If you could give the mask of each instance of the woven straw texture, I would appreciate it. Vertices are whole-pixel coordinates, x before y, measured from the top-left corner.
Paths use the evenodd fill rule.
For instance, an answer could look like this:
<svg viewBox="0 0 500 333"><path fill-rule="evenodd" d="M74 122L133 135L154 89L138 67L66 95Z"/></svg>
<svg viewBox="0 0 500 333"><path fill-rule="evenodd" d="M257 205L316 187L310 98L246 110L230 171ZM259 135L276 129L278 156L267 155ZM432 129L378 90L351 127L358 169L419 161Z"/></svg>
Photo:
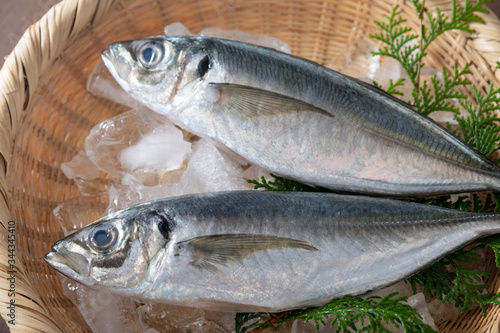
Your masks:
<svg viewBox="0 0 500 333"><path fill-rule="evenodd" d="M417 29L418 25L410 2L398 0L289 0L266 1L262 0L127 0L120 1L67 0L56 5L38 22L30 27L7 60L0 73L0 264L0 314L8 320L8 296L10 268L7 248L8 220L15 221L16 246L15 251L16 325L10 327L13 332L86 332L90 330L74 306L62 294L60 276L43 261L43 256L63 234L52 213L57 204L79 194L78 189L61 171L61 163L68 161L84 147L84 139L94 125L125 110L113 103L97 99L85 91L86 79L100 58L100 52L112 42L162 33L164 25L180 21L195 33L208 26L240 30L277 37L290 44L293 54L326 64L346 46L378 30L372 22L389 13L394 3L399 3L410 24ZM500 22L492 15L484 15L487 25L472 25L478 32L472 36L461 33L447 33L433 44L426 64L438 68L444 65L449 71L456 62L460 67L472 61L470 80L478 87L484 88L490 83L500 86L500 71L495 69L495 62L500 59ZM500 317L499 307L491 307L485 319L477 309L439 327L443 332L498 332ZM489 282L493 291L500 292L500 277L489 254L486 267L493 272ZM429 1L427 7L449 8L449 0ZM107 180L103 177L94 186L103 186Z"/></svg>

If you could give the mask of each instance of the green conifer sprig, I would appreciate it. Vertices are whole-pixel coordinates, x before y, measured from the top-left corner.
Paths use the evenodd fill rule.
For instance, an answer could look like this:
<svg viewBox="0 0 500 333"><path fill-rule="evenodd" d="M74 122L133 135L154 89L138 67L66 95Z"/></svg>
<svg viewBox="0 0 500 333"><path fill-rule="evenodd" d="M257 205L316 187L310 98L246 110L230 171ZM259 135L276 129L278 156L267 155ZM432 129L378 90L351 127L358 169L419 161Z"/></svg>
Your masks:
<svg viewBox="0 0 500 333"><path fill-rule="evenodd" d="M405 18L401 18L399 6L395 6L392 10L390 16L384 15L383 16L387 23L375 21L375 24L383 31L379 33L370 35L370 37L378 40L386 44L378 51L374 52L374 55L384 55L392 58L396 60L401 64L413 83L416 82L416 74L413 69L417 60L416 58L416 52L419 48L419 45L410 43L413 41L418 39L418 35L413 33L411 28L403 25L408 21Z"/></svg>
<svg viewBox="0 0 500 333"><path fill-rule="evenodd" d="M456 89L460 86L469 85L471 82L464 77L471 72L468 69L471 64L466 64L462 70L458 70L458 68L455 64L453 74L451 75L447 72L445 68L442 68L443 78L443 82L439 79L437 75L433 75L430 80L431 86L429 86L428 81L423 81L423 84L418 89L413 89L412 93L413 99L412 103L420 113L427 115L437 111L448 111L457 114L460 112L458 106L453 99L460 100L466 99L467 96Z"/></svg>
<svg viewBox="0 0 500 333"><path fill-rule="evenodd" d="M446 195L428 198L415 198L410 200L414 202L449 208L464 211L470 212L485 213L491 213L499 210L497 206L498 200L494 198L495 196L494 194L488 193L485 196L481 197L474 193L471 200L470 196L468 195L459 196L453 200L450 195Z"/></svg>
<svg viewBox="0 0 500 333"><path fill-rule="evenodd" d="M380 41L384 44L378 51L374 52L375 55L381 55L391 57L399 62L407 74L410 79L412 84L418 93L420 89L420 80L421 68L425 65L422 61L427 54L426 50L435 39L447 31L454 30L460 30L471 34L475 31L469 27L469 22L484 22L476 13L481 12L486 14L487 10L483 5L490 0L479 0L473 3L467 0L463 2L463 7L460 7L455 0L452 1L451 18L437 8L433 15L425 8L425 0L411 0L414 6L420 22L419 34L415 34L411 28L404 25L407 21L401 17L401 11L399 6L395 6L389 16L385 15L383 17L387 23L381 22L374 22L383 32L370 35L370 37Z"/></svg>
<svg viewBox="0 0 500 333"><path fill-rule="evenodd" d="M451 16L449 17L438 8L436 9L435 16L425 9L425 0L411 0L416 9L420 19L422 22L423 14L427 17L428 28L422 23L422 37L424 46L422 50L424 52L429 45L438 37L447 31L454 30L461 30L468 33L474 33L475 31L469 27L469 22L472 22L485 23L480 17L476 15L477 12L488 13L488 10L483 6L488 0L471 1L465 0L462 7L459 6L456 1L452 1Z"/></svg>
<svg viewBox="0 0 500 333"><path fill-rule="evenodd" d="M276 329L275 326L266 322L259 322L260 319L269 317L271 315L261 312L256 313L237 313L235 317L235 333L243 333L247 332L250 328L261 328L261 329L269 327ZM252 323L248 324L249 321L252 321Z"/></svg>
<svg viewBox="0 0 500 333"><path fill-rule="evenodd" d="M475 101L469 103L462 101L459 102L467 112L467 116L454 116L460 128L455 134L470 145L476 148L483 155L488 156L500 147L500 127L497 125L500 119L495 111L500 110L500 88L495 90L491 84L485 96L478 88L473 87L473 92Z"/></svg>
<svg viewBox="0 0 500 333"><path fill-rule="evenodd" d="M330 320L329 324L336 327L334 332L370 332L391 333L390 326L397 328L404 328L405 332L410 333L425 333L436 332L427 325L422 322L422 318L418 312L407 304L407 297L396 297L398 293L394 292L382 298L378 296L371 296L363 298L350 296L343 296L342 298L336 299L320 307L302 310L297 310L293 311L285 318L280 320L280 322L301 319L306 321L313 320L318 330L321 325L327 325L326 320Z"/></svg>
<svg viewBox="0 0 500 333"><path fill-rule="evenodd" d="M247 180L247 182L254 185L254 190L263 189L267 191L314 191L315 189L295 181L279 177L271 173L271 177L275 180L268 180L262 175L260 182L257 180Z"/></svg>
<svg viewBox="0 0 500 333"><path fill-rule="evenodd" d="M387 89L385 89L386 92L392 95L397 95L404 96L404 93L398 90L397 88L403 86L405 81L405 79L404 78L400 78L395 82L391 79L389 79L389 85ZM380 89L383 89L383 87L378 83L374 81L373 83L374 85L375 86Z"/></svg>
<svg viewBox="0 0 500 333"><path fill-rule="evenodd" d="M408 297L397 297L398 293L394 292L383 297L375 296L364 297L345 296L335 299L320 307L290 311L286 316L275 321L279 323L301 319L307 322L312 320L318 330L321 325L329 325L334 327L336 332L390 333L392 328L402 328L409 333L436 333L429 326L423 323L421 315L413 308L407 304ZM269 322L277 318L275 314L257 313L245 313L236 315L236 333L244 333L251 329L262 329L270 327L276 330L276 327Z"/></svg>
<svg viewBox="0 0 500 333"><path fill-rule="evenodd" d="M493 250L495 257L495 262L497 267L500 267L500 239L497 235L493 235L479 240L478 243L482 244L489 247Z"/></svg>

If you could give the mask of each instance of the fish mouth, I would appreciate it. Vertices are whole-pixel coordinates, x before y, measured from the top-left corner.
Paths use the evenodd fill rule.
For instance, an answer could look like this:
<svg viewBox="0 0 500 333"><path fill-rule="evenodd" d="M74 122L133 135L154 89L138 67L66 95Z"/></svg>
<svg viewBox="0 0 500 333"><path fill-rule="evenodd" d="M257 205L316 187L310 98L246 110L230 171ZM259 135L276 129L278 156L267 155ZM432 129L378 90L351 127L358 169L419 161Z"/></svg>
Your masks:
<svg viewBox="0 0 500 333"><path fill-rule="evenodd" d="M129 52L126 47L123 46L118 43L109 45L108 49L103 50L101 53L101 57L105 65L108 69L114 78L120 83L120 79L126 82L132 72L132 65L127 62L127 56L124 57L123 52Z"/></svg>
<svg viewBox="0 0 500 333"><path fill-rule="evenodd" d="M111 59L110 55L110 51L107 49L106 49L101 52L101 56L104 62L105 61L110 61Z"/></svg>
<svg viewBox="0 0 500 333"><path fill-rule="evenodd" d="M88 276L90 271L90 264L87 258L80 254L62 250L56 249L54 244L52 248L53 251L46 254L44 258L45 261L59 272L68 277L77 280L82 280L82 278Z"/></svg>

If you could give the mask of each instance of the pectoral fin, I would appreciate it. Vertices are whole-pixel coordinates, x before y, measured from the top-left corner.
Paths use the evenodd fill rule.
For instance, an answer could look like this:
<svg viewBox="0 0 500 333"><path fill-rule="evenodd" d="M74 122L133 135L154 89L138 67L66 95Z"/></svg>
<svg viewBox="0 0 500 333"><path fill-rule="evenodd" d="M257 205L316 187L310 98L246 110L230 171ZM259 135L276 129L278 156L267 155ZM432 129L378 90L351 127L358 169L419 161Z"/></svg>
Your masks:
<svg viewBox="0 0 500 333"><path fill-rule="evenodd" d="M282 237L265 235L247 234L225 234L223 235L211 235L193 238L189 240L177 243L177 250L185 249L189 251L192 257L191 264L200 269L207 269L213 271L217 271L215 264L226 266L239 261L257 252L267 250L281 248L298 248L313 251L319 250L303 241Z"/></svg>
<svg viewBox="0 0 500 333"><path fill-rule="evenodd" d="M334 117L333 115L319 108L299 100L273 92L242 85L215 83L210 83L210 86L216 89L219 93L220 98L217 102L223 112L231 114L243 120L259 117L265 117L294 112L303 112L305 111L316 112L328 117Z"/></svg>

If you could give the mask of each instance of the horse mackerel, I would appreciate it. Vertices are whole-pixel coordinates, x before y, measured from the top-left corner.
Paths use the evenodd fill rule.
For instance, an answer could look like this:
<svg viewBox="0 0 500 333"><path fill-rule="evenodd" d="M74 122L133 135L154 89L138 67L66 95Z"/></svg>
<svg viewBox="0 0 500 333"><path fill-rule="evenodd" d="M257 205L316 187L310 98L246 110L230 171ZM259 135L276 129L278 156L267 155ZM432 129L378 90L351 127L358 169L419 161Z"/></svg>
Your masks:
<svg viewBox="0 0 500 333"><path fill-rule="evenodd" d="M53 250L44 257L48 263L65 275L92 288L108 290L117 294L169 304L223 311L251 312L256 311L274 312L321 305L332 299L346 295L358 295L387 286L412 274L476 239L500 231L500 216L493 214L470 213L443 208L380 198L323 193L289 192L233 191L195 194L158 200L130 207L107 216L54 244Z"/></svg>
<svg viewBox="0 0 500 333"><path fill-rule="evenodd" d="M166 115L177 125L200 136L210 138L229 148L249 161L283 177L294 179L304 183L342 191L384 195L419 195L500 189L500 171L496 165L428 118L418 113L401 101L366 83L353 79L309 61L270 49L234 41L202 37L157 36L138 40L112 44L103 53L103 60L117 82L136 99L156 111Z"/></svg>

